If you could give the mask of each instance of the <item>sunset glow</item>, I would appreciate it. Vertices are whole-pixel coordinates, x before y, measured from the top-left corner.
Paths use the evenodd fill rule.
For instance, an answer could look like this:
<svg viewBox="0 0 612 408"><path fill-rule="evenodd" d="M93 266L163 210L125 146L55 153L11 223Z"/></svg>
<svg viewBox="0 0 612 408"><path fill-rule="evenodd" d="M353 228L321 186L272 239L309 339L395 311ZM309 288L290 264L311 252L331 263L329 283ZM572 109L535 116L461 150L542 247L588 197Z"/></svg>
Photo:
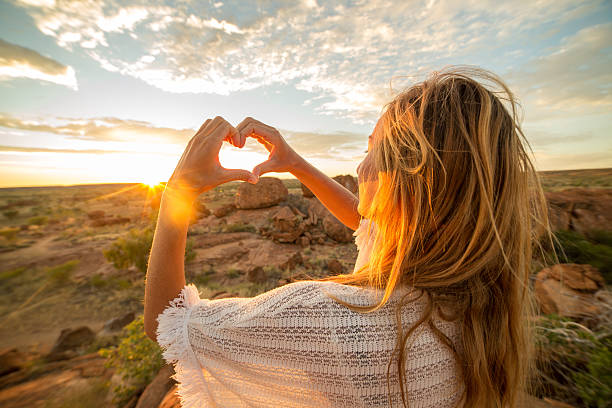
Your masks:
<svg viewBox="0 0 612 408"><path fill-rule="evenodd" d="M205 120L220 115L235 126L249 115L279 130L297 152L328 175L354 174L369 136L386 102L399 91L450 64L478 65L500 75L520 100L523 110L523 130L532 148L537 170L556 170L612 167L612 95L609 88L612 59L612 3L596 0L573 2L547 0L528 4L517 2L458 2L450 0L420 3L371 1L347 5L323 1L254 3L237 1L189 3L177 8L172 2L152 5L126 1L120 7L102 2L84 3L21 0L0 3L0 187L37 185L130 182L156 183L168 180L190 139ZM268 157L268 152L254 140L240 150L225 144L219 155L222 166L250 170Z"/></svg>

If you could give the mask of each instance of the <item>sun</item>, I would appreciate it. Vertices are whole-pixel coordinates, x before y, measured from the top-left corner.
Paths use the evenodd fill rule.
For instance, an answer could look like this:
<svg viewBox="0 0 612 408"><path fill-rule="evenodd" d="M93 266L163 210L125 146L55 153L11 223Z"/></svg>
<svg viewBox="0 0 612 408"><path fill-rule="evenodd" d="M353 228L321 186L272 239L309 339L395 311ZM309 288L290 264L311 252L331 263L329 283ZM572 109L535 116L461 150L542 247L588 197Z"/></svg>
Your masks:
<svg viewBox="0 0 612 408"><path fill-rule="evenodd" d="M142 185L143 184L149 187L149 189L154 189L161 184L161 182L155 179L151 179L153 178L142 181Z"/></svg>

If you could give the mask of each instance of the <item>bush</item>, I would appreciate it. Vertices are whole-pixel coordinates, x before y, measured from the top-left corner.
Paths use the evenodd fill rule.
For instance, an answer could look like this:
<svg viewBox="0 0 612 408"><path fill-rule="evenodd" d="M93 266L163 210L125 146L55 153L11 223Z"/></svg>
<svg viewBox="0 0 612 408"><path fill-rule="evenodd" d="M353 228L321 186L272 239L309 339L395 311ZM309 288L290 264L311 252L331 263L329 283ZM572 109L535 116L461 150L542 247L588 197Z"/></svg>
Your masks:
<svg viewBox="0 0 612 408"><path fill-rule="evenodd" d="M583 326L566 318L555 315L540 316L536 332L536 342L538 353L537 365L539 372L539 382L536 395L549 397L567 402L573 405L592 407L606 407L612 399L612 388L610 380L612 376L612 363L611 332L604 330L595 333Z"/></svg>
<svg viewBox="0 0 612 408"><path fill-rule="evenodd" d="M25 270L27 268L23 267L18 268L1 272L0 273L0 282L11 279L22 274Z"/></svg>
<svg viewBox="0 0 612 408"><path fill-rule="evenodd" d="M105 258L114 265L117 270L134 266L143 273L147 272L148 261L152 245L154 232L151 226L140 230L133 228L124 236L119 238L107 249L103 251ZM189 262L195 259L196 252L193 249L193 240L188 239L186 243L185 254L185 261Z"/></svg>
<svg viewBox="0 0 612 408"><path fill-rule="evenodd" d="M123 329L122 337L118 346L99 350L98 354L108 359L104 365L108 368L114 368L116 373L120 375L123 381L113 389L113 403L117 406L123 406L135 395L141 391L156 375L164 364L161 348L144 333L144 322L143 315L140 315Z"/></svg>
<svg viewBox="0 0 612 408"><path fill-rule="evenodd" d="M555 248L559 255L561 261L565 261L569 263L585 264L589 264L599 269L603 276L607 284L612 284L612 247L610 244L612 233L604 231L595 231L589 234L590 238L574 231L557 231L554 236L560 241L555 243ZM568 259L564 260L560 249L562 249Z"/></svg>
<svg viewBox="0 0 612 408"><path fill-rule="evenodd" d="M16 218L20 211L12 209L14 210L7 210L3 212L3 214L7 219L12 220Z"/></svg>
<svg viewBox="0 0 612 408"><path fill-rule="evenodd" d="M586 372L578 372L573 375L579 394L583 401L590 407L596 407L600 408L612 406L612 341L608 338L603 342L599 343L586 367Z"/></svg>
<svg viewBox="0 0 612 408"><path fill-rule="evenodd" d="M46 216L33 216L35 217L30 217L27 221L28 224L31 225L43 225L47 223L48 219L48 217Z"/></svg>
<svg viewBox="0 0 612 408"><path fill-rule="evenodd" d="M124 236L119 238L111 244L110 248L103 250L104 257L117 269L129 268L130 266L134 266L143 273L146 273L148 260L153 240L153 230L148 227L141 230L135 229L130 229L128 233Z"/></svg>
<svg viewBox="0 0 612 408"><path fill-rule="evenodd" d="M20 230L19 228L5 228L0 230L0 236L4 237L10 242L14 241L16 239L17 235Z"/></svg>
<svg viewBox="0 0 612 408"><path fill-rule="evenodd" d="M226 276L231 279L239 277L242 275L242 272L239 270L235 268L231 268L227 271Z"/></svg>
<svg viewBox="0 0 612 408"><path fill-rule="evenodd" d="M188 238L186 242L185 255L185 263L190 262L194 260L196 256L196 253L194 249L193 250L194 243L193 239L189 238Z"/></svg>
<svg viewBox="0 0 612 408"><path fill-rule="evenodd" d="M124 278L118 277L112 277L106 278L100 274L96 274L89 279L89 284L94 287L99 289L107 287L115 287L119 289L127 289L132 285L130 281Z"/></svg>
<svg viewBox="0 0 612 408"><path fill-rule="evenodd" d="M59 284L64 284L70 281L72 273L75 267L79 264L80 260L70 260L63 264L52 267L46 268L47 277L52 283Z"/></svg>
<svg viewBox="0 0 612 408"><path fill-rule="evenodd" d="M243 224L245 223L237 222L239 223L230 224L228 225L224 228L226 232L251 232L253 233L258 232L257 231L256 227L250 224Z"/></svg>

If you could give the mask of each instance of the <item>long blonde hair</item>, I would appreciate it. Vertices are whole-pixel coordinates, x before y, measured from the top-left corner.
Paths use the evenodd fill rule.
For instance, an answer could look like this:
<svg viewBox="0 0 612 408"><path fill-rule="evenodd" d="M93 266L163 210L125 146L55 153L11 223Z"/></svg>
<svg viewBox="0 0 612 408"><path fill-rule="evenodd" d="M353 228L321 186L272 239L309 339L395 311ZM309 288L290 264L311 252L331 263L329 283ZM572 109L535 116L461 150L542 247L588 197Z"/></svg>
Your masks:
<svg viewBox="0 0 612 408"><path fill-rule="evenodd" d="M369 262L353 273L324 278L319 280L384 289L384 295L378 304L370 306L352 305L334 297L336 301L356 311L367 313L383 307L399 283L423 290L429 300L423 318L403 334L398 316L397 362L402 400L406 407L404 348L409 337L421 323L428 325L438 338L452 350L460 364L464 390L459 405L485 407L513 407L528 390L534 362L533 319L536 310L529 282L533 249L543 236L553 239L549 223L546 202L538 176L523 145L529 145L519 125L516 98L502 80L493 73L474 67L450 67L399 93L383 110L380 133L373 141L373 155L378 178L377 191L364 217L376 224L377 233ZM434 325L434 314L448 321L443 311L448 304L453 304L461 326L462 356L450 339Z"/></svg>

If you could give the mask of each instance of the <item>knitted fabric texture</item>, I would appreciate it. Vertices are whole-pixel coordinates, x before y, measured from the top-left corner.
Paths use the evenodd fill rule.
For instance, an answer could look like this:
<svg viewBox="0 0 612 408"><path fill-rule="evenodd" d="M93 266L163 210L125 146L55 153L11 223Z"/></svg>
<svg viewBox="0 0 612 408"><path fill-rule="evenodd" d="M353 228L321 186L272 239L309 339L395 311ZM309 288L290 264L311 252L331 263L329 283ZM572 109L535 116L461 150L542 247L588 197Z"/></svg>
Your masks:
<svg viewBox="0 0 612 408"><path fill-rule="evenodd" d="M178 394L183 408L210 407L401 407L402 403L394 351L397 336L395 306L407 289L398 287L386 305L375 312L364 314L352 311L326 295L330 294L349 303L359 305L374 305L383 293L371 288L362 288L331 282L304 281L291 283L251 298L201 299L195 286L189 283L158 317L157 340L162 348L164 359L175 366L174 378L178 383ZM406 347L406 390L410 407L454 407L460 398L462 386L458 373L459 367L451 351L438 339L427 325L421 325L410 338ZM413 301L402 308L402 326L406 331L419 319L425 307L425 297L413 290L409 295ZM436 326L460 348L460 331L456 323L434 320ZM387 384L388 363L393 357Z"/></svg>

